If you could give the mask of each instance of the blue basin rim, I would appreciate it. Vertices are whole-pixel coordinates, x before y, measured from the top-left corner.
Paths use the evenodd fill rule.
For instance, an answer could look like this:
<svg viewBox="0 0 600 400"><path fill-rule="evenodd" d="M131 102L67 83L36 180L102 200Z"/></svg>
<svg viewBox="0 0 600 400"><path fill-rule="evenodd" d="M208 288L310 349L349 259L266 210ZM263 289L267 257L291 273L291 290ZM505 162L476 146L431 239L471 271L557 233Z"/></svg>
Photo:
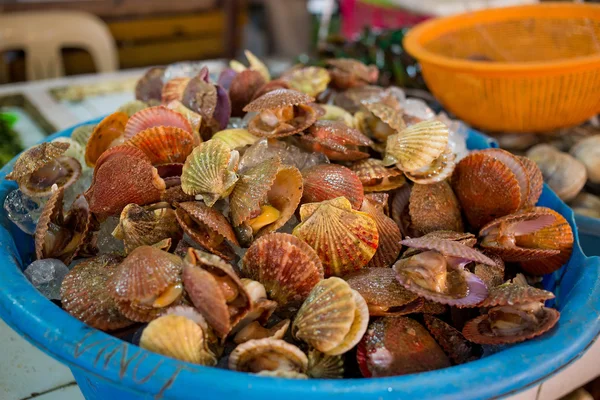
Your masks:
<svg viewBox="0 0 600 400"><path fill-rule="evenodd" d="M409 398L477 399L501 397L524 389L538 383L577 359L596 339L600 331L600 259L596 257L585 257L576 238L573 255L567 268L563 268L545 281L546 286L556 290L557 296L556 305L562 314L558 326L540 338L516 345L482 359L466 364L419 374L388 378L337 380L290 380L266 378L224 370L199 366L160 356L89 327L71 316L37 292L22 274L22 263L14 237L20 247L22 240L4 215L0 214L0 316L15 330L40 349L62 362L144 396L180 399L196 396L209 399L234 398L238 395L250 400L282 395L289 399L324 399L336 394L346 399L386 399ZM539 204L555 208L575 227L573 212L546 187ZM0 171L0 200L16 185L3 179L14 164L14 160ZM471 131L468 142L470 148L488 148L492 143L481 134ZM72 127L48 138L71 135Z"/></svg>

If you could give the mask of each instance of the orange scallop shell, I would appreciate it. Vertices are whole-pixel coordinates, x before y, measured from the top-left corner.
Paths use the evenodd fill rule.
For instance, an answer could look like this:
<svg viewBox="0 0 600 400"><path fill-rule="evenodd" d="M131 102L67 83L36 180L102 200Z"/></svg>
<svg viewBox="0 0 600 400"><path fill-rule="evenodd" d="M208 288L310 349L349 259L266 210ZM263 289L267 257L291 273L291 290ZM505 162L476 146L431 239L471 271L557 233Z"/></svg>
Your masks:
<svg viewBox="0 0 600 400"><path fill-rule="evenodd" d="M294 228L293 235L308 243L316 252L321 260L325 269L325 276L341 276L355 270L363 268L374 256L379 243L379 235L376 223L372 217L365 213L353 210L350 202L344 197L338 198L317 203L310 203L302 205L300 209L300 217L302 222Z"/></svg>
<svg viewBox="0 0 600 400"><path fill-rule="evenodd" d="M171 126L156 126L142 131L137 134L125 144L134 146L143 151L150 160L153 165L172 163L184 163L187 157L192 151L194 147L193 138L192 134L182 129Z"/></svg>
<svg viewBox="0 0 600 400"><path fill-rule="evenodd" d="M529 179L529 195L527 199L523 208L527 208L534 207L539 199L541 195L543 188L543 177L542 173L540 169L535 162L530 159L526 157L518 157L518 158L524 166Z"/></svg>
<svg viewBox="0 0 600 400"><path fill-rule="evenodd" d="M258 71L250 70L244 70L235 76L232 81L229 90L229 94L231 102L232 112L232 116L237 117L243 116L246 113L243 111L244 107L250 103L259 89L265 85L266 81Z"/></svg>
<svg viewBox="0 0 600 400"><path fill-rule="evenodd" d="M404 175L400 170L395 167L388 168L384 166L382 160L370 158L369 159L357 161L350 166L350 169L355 172L361 181L365 192L384 192L396 189L402 187L406 182Z"/></svg>
<svg viewBox="0 0 600 400"><path fill-rule="evenodd" d="M571 256L574 240L573 231L567 220L559 213L551 209L544 207L536 207L535 209L553 214L556 218L553 224L538 231L528 235L518 237L517 244L521 246L532 248L560 250L559 254L544 259L521 262L521 268L530 274L539 275L547 274L556 271L568 262Z"/></svg>
<svg viewBox="0 0 600 400"><path fill-rule="evenodd" d="M87 143L85 153L85 161L88 166L94 167L99 158L115 141L123 137L129 119L126 113L120 112L116 112L104 118L94 129Z"/></svg>
<svg viewBox="0 0 600 400"><path fill-rule="evenodd" d="M192 201L178 204L176 215L179 224L188 236L197 243L212 253L216 254L225 259L232 260L235 258L233 250L229 245L222 240L224 238L235 245L239 245L235 236L233 229L226 218L217 210L197 201Z"/></svg>
<svg viewBox="0 0 600 400"><path fill-rule="evenodd" d="M271 233L255 240L244 256L241 269L244 276L257 281L263 284L270 299L276 301L281 309L286 311L297 310L315 285L324 278L323 266L314 250L304 242L294 236L284 233Z"/></svg>
<svg viewBox="0 0 600 400"><path fill-rule="evenodd" d="M365 151L360 150L360 146L370 146L373 142L365 136L358 130L348 126L344 123L339 121L318 120L308 129L307 133L299 137L300 142L302 146L312 151L321 152L327 156L330 160L345 161L350 161L368 158L369 154Z"/></svg>
<svg viewBox="0 0 600 400"><path fill-rule="evenodd" d="M505 150L497 148L491 148L489 149L481 150L480 152L492 157L493 157L502 162L513 172L519 184L521 195L521 202L520 209L525 207L530 196L529 192L530 188L529 175L525 166L522 162L520 157L518 157Z"/></svg>
<svg viewBox="0 0 600 400"><path fill-rule="evenodd" d="M381 207L366 198L365 198L362 204L360 211L367 213L375 220L379 236L379 243L375 254L365 267L390 267L397 259L400 253L402 247L400 243L402 236L399 227L392 219L385 215Z"/></svg>
<svg viewBox="0 0 600 400"><path fill-rule="evenodd" d="M125 139L131 139L137 134L149 128L160 126L170 126L182 129L191 134L193 131L189 121L185 116L164 106L157 106L144 109L134 114L127 122L124 134Z"/></svg>
<svg viewBox="0 0 600 400"><path fill-rule="evenodd" d="M481 152L476 152L469 155L460 161L455 168L452 178L452 186L469 224L475 229L479 229L487 223L499 217L510 214L518 210L521 204L521 191L515 174L502 162Z"/></svg>
<svg viewBox="0 0 600 400"><path fill-rule="evenodd" d="M414 184L411 191L409 203L409 211L412 223L412 228L416 231L419 236L435 231L444 230L460 232L464 231L460 207L457 199L449 184L445 181L427 185Z"/></svg>
<svg viewBox="0 0 600 400"><path fill-rule="evenodd" d="M107 331L123 328L132 324L133 322L121 315L114 300L110 295L110 288L108 283L116 271L122 258L114 255L106 254L86 260L76 265L65 277L61 286L61 302L63 309L81 321L94 328Z"/></svg>
<svg viewBox="0 0 600 400"><path fill-rule="evenodd" d="M313 203L333 199L339 197L344 197L349 200L353 208L357 210L361 208L364 196L362 184L357 175L349 169L343 166L335 164L321 164L309 168L302 171L304 188L302 198L302 203Z"/></svg>
<svg viewBox="0 0 600 400"><path fill-rule="evenodd" d="M171 101L175 100L180 101L182 100L184 91L191 78L187 77L178 77L172 79L165 83L162 89L161 98L163 104L167 104Z"/></svg>
<svg viewBox="0 0 600 400"><path fill-rule="evenodd" d="M165 183L158 175L156 168L154 168L145 154L136 148L127 146L120 146L109 149L98 161L90 188L85 192L85 196L89 203L90 209L93 213L103 217L118 214L128 204L132 203L143 205L158 202L166 187Z"/></svg>

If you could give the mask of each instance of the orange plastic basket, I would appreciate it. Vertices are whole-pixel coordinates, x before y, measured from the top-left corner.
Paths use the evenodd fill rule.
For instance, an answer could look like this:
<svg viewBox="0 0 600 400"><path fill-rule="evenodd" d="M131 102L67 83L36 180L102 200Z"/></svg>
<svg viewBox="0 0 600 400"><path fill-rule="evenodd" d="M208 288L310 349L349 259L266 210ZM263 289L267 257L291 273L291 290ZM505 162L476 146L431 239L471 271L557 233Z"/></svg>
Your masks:
<svg viewBox="0 0 600 400"><path fill-rule="evenodd" d="M424 78L431 91L447 109L460 118L476 127L489 131L544 132L581 123L600 112L600 4L546 3L544 4L492 9L432 20L420 24L410 31L403 41L407 51L420 61Z"/></svg>

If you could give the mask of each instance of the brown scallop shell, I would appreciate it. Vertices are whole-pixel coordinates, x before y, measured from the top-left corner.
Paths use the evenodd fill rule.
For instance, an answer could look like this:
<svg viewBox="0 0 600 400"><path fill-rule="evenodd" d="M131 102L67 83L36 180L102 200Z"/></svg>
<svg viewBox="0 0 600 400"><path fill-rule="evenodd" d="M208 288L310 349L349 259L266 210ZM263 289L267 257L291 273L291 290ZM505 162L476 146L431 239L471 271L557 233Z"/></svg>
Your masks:
<svg viewBox="0 0 600 400"><path fill-rule="evenodd" d="M548 291L540 289L527 285L522 285L515 283L507 283L495 287L489 288L488 297L479 304L480 307L489 307L520 304L530 302L542 302L555 298L554 294Z"/></svg>
<svg viewBox="0 0 600 400"><path fill-rule="evenodd" d="M260 114L256 115L250 122L247 129L254 135L260 137L275 138L293 135L306 129L312 125L317 119L317 113L315 109L309 105L301 104L293 107L295 115L294 119L285 123L281 124L274 128L268 127L262 123ZM270 92L265 95L266 96L275 92ZM254 101L258 101L262 98L259 98Z"/></svg>
<svg viewBox="0 0 600 400"><path fill-rule="evenodd" d="M245 112L259 112L271 109L276 109L285 106L290 106L305 105L315 101L314 98L301 92L289 89L276 89L278 90L271 91L265 94L243 107Z"/></svg>
<svg viewBox="0 0 600 400"><path fill-rule="evenodd" d="M360 147L370 146L373 142L365 136L358 130L351 127L342 122L338 121L319 120L309 127L306 134L300 136L299 139L301 145L309 150L325 154L330 160L339 161L350 161L363 159L370 157L366 151L362 151Z"/></svg>
<svg viewBox="0 0 600 400"><path fill-rule="evenodd" d="M364 194L362 184L357 175L349 169L343 166L335 164L321 164L309 168L302 171L303 183L304 186L302 198L302 203L311 203L329 200L339 197L344 197L349 200L353 208L357 210L360 209L363 202Z"/></svg>
<svg viewBox="0 0 600 400"><path fill-rule="evenodd" d="M45 142L32 147L23 152L16 161L12 171L6 176L6 180L12 180L20 182L48 163L62 156L68 149L70 145L68 143L56 142Z"/></svg>
<svg viewBox="0 0 600 400"><path fill-rule="evenodd" d="M399 228L396 223L383 212L382 208L370 200L365 198L362 204L360 211L367 213L375 220L379 236L379 243L375 254L366 266L367 268L378 267L390 267L397 259L400 253L402 247L400 243L402 236Z"/></svg>
<svg viewBox="0 0 600 400"><path fill-rule="evenodd" d="M65 189L77 182L82 173L82 167L78 160L72 157L62 156L50 162L52 163L37 170L26 178L19 179L19 189L26 195L33 198L47 198L51 193L54 185L60 188ZM58 165L60 165L61 174L53 176L51 179L47 179L45 184L39 185L34 178L43 176L48 177L47 173L52 174L55 172Z"/></svg>
<svg viewBox="0 0 600 400"><path fill-rule="evenodd" d="M184 91L188 84L191 78L187 77L178 77L170 80L166 82L162 88L161 97L163 105L175 100L180 101L183 99L183 95Z"/></svg>
<svg viewBox="0 0 600 400"><path fill-rule="evenodd" d="M321 260L325 269L325 276L341 276L364 267L373 257L378 247L379 237L375 220L366 213L353 210L349 201L344 196L335 199L324 201L320 203L310 203L302 205L300 209L300 217L302 222L294 228L293 235L308 243L316 252Z"/></svg>
<svg viewBox="0 0 600 400"><path fill-rule="evenodd" d="M543 307L544 315L542 320L538 325L535 330L529 330L519 335L507 336L496 336L492 331L489 324L489 317L487 314L478 317L468 322L463 329L462 332L465 338L474 343L487 345L510 344L525 341L541 335L550 330L558 321L560 314L557 310L549 308Z"/></svg>
<svg viewBox="0 0 600 400"><path fill-rule="evenodd" d="M153 127L173 127L181 129L191 134L193 131L190 123L185 116L178 112L164 106L156 106L144 109L136 113L128 120L125 128L124 137L126 139L131 139L139 133Z"/></svg>
<svg viewBox="0 0 600 400"><path fill-rule="evenodd" d="M190 248L184 261L183 280L185 288L192 302L198 311L203 315L207 322L221 339L225 338L236 324L250 311L251 307L250 297L241 281L234 271L232 266L217 256ZM226 286L236 294L235 298L228 302L223 287L223 280L227 281Z"/></svg>
<svg viewBox="0 0 600 400"><path fill-rule="evenodd" d="M498 218L481 228L479 235L482 239L480 246L485 249L498 255L505 261L510 262L515 262L541 259L545 259L559 254L560 252L553 241L548 241L545 246L540 247L536 243L536 236L540 229L527 235L515 236L515 226L521 223L535 223L543 218L552 221L556 218L550 209L539 207L522 211ZM495 230L499 236L514 237L514 244L505 244L499 239L493 239ZM556 233L552 230L551 234ZM524 239L524 243L520 242ZM544 232L539 233L544 235Z"/></svg>
<svg viewBox="0 0 600 400"><path fill-rule="evenodd" d="M486 285L489 289L500 285L504 283L505 265L501 257L493 253L485 252L486 255L493 260L496 264L495 266L491 266L479 263L476 263L473 269L473 273L479 277Z"/></svg>
<svg viewBox="0 0 600 400"><path fill-rule="evenodd" d="M235 371L259 373L265 371L288 372L297 372L302 373L306 372L308 364L307 356L297 347L282 340L270 338L259 339L251 340L239 345L234 349L229 358L228 365L229 369Z"/></svg>
<svg viewBox="0 0 600 400"><path fill-rule="evenodd" d="M244 256L241 269L243 274L251 279L261 282L264 286L270 299L275 300L281 309L286 311L297 310L315 285L324 278L323 266L314 250L304 242L294 236L284 233L270 233L254 241Z"/></svg>
<svg viewBox="0 0 600 400"><path fill-rule="evenodd" d="M412 223L412 228L416 231L418 235L422 235L436 231L443 230L463 232L464 228L459 203L448 182L443 181L434 184L426 185L414 184L411 192L409 204L409 211Z"/></svg>
<svg viewBox="0 0 600 400"><path fill-rule="evenodd" d="M97 161L104 152L116 141L124 137L126 125L129 119L126 113L120 112L116 112L104 118L94 129L87 143L85 153L85 160L87 165L91 167L95 166Z"/></svg>
<svg viewBox="0 0 600 400"><path fill-rule="evenodd" d="M524 164L521 162L520 158L512 154L505 150L497 148L491 148L489 149L481 150L480 152L492 157L504 163L514 174L519 184L521 195L521 201L520 208L524 208L527 204L527 200L530 198L529 189L530 187L529 176Z"/></svg>
<svg viewBox="0 0 600 400"><path fill-rule="evenodd" d="M109 283L112 288L112 296L122 314L129 319L140 322L148 322L157 317L163 309L143 304L145 299L160 295L170 287L181 282L182 261L179 257L151 246L140 246L133 250L117 268Z"/></svg>
<svg viewBox="0 0 600 400"><path fill-rule="evenodd" d="M428 315L424 315L424 320L427 328L431 334L446 353L456 364L463 364L478 359L482 349L466 340L462 333L438 318Z"/></svg>
<svg viewBox="0 0 600 400"><path fill-rule="evenodd" d="M365 192L385 192L399 188L406 184L406 180L403 173L395 167L388 168L384 166L382 160L370 158L369 159L357 161L350 166L350 169L356 173L362 183Z"/></svg>
<svg viewBox="0 0 600 400"><path fill-rule="evenodd" d="M163 83L162 79L166 68L162 67L153 67L146 71L146 73L137 81L135 89L135 99L147 102L151 100L160 101L161 99L161 94Z"/></svg>
<svg viewBox="0 0 600 400"><path fill-rule="evenodd" d="M452 179L452 186L468 222L475 229L479 229L487 223L499 217L510 214L518 210L521 204L521 192L518 181L513 172L502 162L481 152L470 154L459 162L454 171Z"/></svg>
<svg viewBox="0 0 600 400"><path fill-rule="evenodd" d="M390 268L383 268L376 267L372 268L365 268L342 277L347 281L351 288L357 291L366 300L370 316L399 316L407 314L419 312L423 305L423 301L416 295L406 289L397 282L394 270Z"/></svg>
<svg viewBox="0 0 600 400"><path fill-rule="evenodd" d="M266 81L259 72L251 70L244 70L235 76L232 81L229 90L229 96L231 100L232 116L237 117L243 116L246 113L243 111L244 107L250 103L259 89L265 85Z"/></svg>
<svg viewBox="0 0 600 400"><path fill-rule="evenodd" d="M233 260L235 257L233 250L230 245L222 240L225 239L234 244L239 246L232 227L229 222L222 213L215 209L207 206L203 203L196 201L179 203L176 212L177 221L186 234L195 242L207 250L227 260Z"/></svg>
<svg viewBox="0 0 600 400"><path fill-rule="evenodd" d="M158 203L144 208L135 204L130 204L125 207L121 213L119 223L112 235L118 239L123 240L126 253L129 253L136 248L143 245L153 245L167 238L177 241L181 238L182 234L175 215L175 211L170 208L167 203Z"/></svg>
<svg viewBox="0 0 600 400"><path fill-rule="evenodd" d="M120 213L125 206L132 203L144 205L159 201L162 193L166 188L165 183L144 153L136 148L125 146L117 146L104 153L98 161L90 188L85 192L85 196L89 203L91 212L102 217Z"/></svg>
<svg viewBox="0 0 600 400"><path fill-rule="evenodd" d="M444 352L425 328L417 322L407 317L386 317L376 320L369 324L369 329L357 347L357 360L361 373L366 377L376 377L395 376L428 371L450 367L450 361Z"/></svg>
<svg viewBox="0 0 600 400"><path fill-rule="evenodd" d="M279 219L258 231L257 237L280 228L291 218L300 202L303 189L302 176L297 168L281 164L280 158L276 157L264 161L242 174L230 197L231 220L234 226L238 226L251 218L254 218L260 214L262 205L270 204L281 212Z"/></svg>
<svg viewBox="0 0 600 400"><path fill-rule="evenodd" d="M124 144L137 147L145 153L153 165L173 163L184 163L187 157L192 151L194 146L192 134L180 128L172 127L159 126L150 128L140 132Z"/></svg>
<svg viewBox="0 0 600 400"><path fill-rule="evenodd" d="M556 271L568 262L571 256L574 240L573 231L568 221L559 213L549 208L543 207L536 207L535 210L549 212L555 216L555 222L551 225L531 234L518 237L517 244L523 247L560 250L560 254L539 260L532 260L521 263L521 268L530 274L539 275L547 274Z"/></svg>
<svg viewBox="0 0 600 400"><path fill-rule="evenodd" d="M528 177L529 183L529 195L523 207L523 208L527 208L534 207L537 203L542 192L543 188L543 177L542 173L540 169L535 162L530 159L526 157L519 156L518 158L525 168Z"/></svg>
<svg viewBox="0 0 600 400"><path fill-rule="evenodd" d="M111 296L108 283L116 271L122 258L114 255L106 254L86 260L76 265L65 277L61 286L61 302L63 309L81 321L94 328L106 331L121 329L134 323L124 317L119 311L115 302Z"/></svg>

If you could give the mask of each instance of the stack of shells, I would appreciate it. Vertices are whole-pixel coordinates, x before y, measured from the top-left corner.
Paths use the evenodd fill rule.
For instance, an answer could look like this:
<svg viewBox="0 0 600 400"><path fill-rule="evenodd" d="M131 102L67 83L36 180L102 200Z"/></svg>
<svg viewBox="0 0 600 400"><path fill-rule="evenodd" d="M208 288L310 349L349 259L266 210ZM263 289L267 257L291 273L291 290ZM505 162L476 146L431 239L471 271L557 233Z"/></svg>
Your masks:
<svg viewBox="0 0 600 400"><path fill-rule="evenodd" d="M568 261L574 240L568 221L552 210L535 206L542 189L542 174L534 162L498 149L473 152L459 161L447 126L436 118L407 112L401 90L374 86L378 70L354 60L330 60L328 69L296 66L273 81L263 63L248 52L249 67L235 61L213 84L206 68L153 68L136 84L136 101L125 105L95 126L82 126L63 142L38 145L21 155L11 176L24 192L42 191L49 196L35 231L36 259L79 260L61 284L61 307L91 327L107 331L142 330L135 342L145 349L188 362L271 376L301 378L377 377L422 372L480 358L483 346L519 342L545 333L558 321L559 311L543 306L554 294L530 285L520 271L534 278L555 271ZM67 208L63 208L64 191L76 178L83 164L93 169L92 185ZM96 240L103 222L120 216L112 236L123 242L123 252L99 251ZM227 129L231 117L243 117L242 127ZM84 150L76 158L67 154L74 142Z"/></svg>

